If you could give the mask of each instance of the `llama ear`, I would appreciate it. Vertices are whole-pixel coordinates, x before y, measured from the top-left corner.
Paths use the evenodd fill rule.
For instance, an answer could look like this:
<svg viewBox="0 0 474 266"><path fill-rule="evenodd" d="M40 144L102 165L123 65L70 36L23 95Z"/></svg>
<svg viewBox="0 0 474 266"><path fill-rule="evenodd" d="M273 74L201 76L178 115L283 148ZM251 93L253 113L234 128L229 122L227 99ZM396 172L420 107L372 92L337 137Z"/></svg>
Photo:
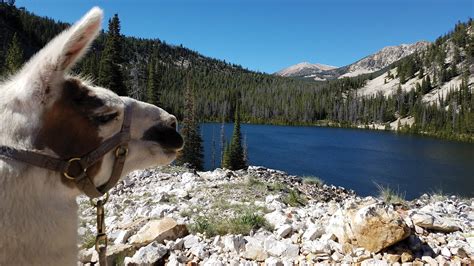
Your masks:
<svg viewBox="0 0 474 266"><path fill-rule="evenodd" d="M65 32L64 41L65 41L60 53L57 63L58 63L57 70L66 70L71 68L82 56L96 37L100 30L103 16L103 12L99 7L94 7L79 21L72 26L72 28Z"/></svg>
<svg viewBox="0 0 474 266"><path fill-rule="evenodd" d="M57 36L52 40L29 61L24 70L31 75L37 73L42 85L46 85L54 81L55 78L62 78L67 70L73 67L76 62L81 58L97 35L100 32L103 15L103 11L98 7L94 7L80 20Z"/></svg>

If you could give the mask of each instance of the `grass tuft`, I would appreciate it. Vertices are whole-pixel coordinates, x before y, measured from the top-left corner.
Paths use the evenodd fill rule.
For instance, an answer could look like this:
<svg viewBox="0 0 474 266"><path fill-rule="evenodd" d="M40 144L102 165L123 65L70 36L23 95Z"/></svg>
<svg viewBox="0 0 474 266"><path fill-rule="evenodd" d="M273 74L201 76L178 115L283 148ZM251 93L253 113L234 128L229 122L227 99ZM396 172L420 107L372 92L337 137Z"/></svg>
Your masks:
<svg viewBox="0 0 474 266"><path fill-rule="evenodd" d="M293 190L290 190L288 195L283 199L283 202L288 205L294 207L302 206L306 205L307 201L299 192L300 191L295 190L291 189Z"/></svg>
<svg viewBox="0 0 474 266"><path fill-rule="evenodd" d="M205 234L209 237L218 235L235 234L248 235L252 230L256 230L260 228L264 228L268 230L274 229L268 223L262 215L248 212L233 218L224 219L220 219L215 217L209 217L199 216L195 221L190 227L190 231L193 233L197 233L197 232Z"/></svg>
<svg viewBox="0 0 474 266"><path fill-rule="evenodd" d="M91 248L95 246L96 236L92 234L87 234L89 235L84 236L82 246L83 249L87 249Z"/></svg>
<svg viewBox="0 0 474 266"><path fill-rule="evenodd" d="M385 203L392 204L405 204L405 193L401 193L398 188L396 191L388 186L388 185L385 187L382 185L375 183L378 189L379 193L379 198L383 200Z"/></svg>
<svg viewBox="0 0 474 266"><path fill-rule="evenodd" d="M321 179L317 177L311 176L307 176L303 177L303 184L319 186L320 187L324 185L324 181Z"/></svg>

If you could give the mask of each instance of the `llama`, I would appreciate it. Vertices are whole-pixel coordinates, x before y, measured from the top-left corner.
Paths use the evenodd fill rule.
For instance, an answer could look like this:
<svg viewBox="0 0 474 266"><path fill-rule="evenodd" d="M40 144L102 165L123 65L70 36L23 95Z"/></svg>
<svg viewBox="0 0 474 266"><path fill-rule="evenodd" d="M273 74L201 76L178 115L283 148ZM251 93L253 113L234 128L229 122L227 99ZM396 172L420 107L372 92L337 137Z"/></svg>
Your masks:
<svg viewBox="0 0 474 266"><path fill-rule="evenodd" d="M125 97L119 97L110 90L92 85L90 82L68 74L68 70L81 58L100 31L103 14L102 10L96 7L88 12L82 19L56 37L40 51L16 74L0 85L0 146L7 146L17 149L33 151L64 160L85 155L94 150L121 130L125 107L132 112L128 150L121 177L136 169L168 164L176 158L177 152L183 147L183 139L176 130L176 118L162 109L152 105ZM62 173L45 169L0 155L0 265L77 265L77 205L75 199L84 191ZM110 151L87 169L86 173L96 187L106 184L111 175L115 157L114 152Z"/></svg>

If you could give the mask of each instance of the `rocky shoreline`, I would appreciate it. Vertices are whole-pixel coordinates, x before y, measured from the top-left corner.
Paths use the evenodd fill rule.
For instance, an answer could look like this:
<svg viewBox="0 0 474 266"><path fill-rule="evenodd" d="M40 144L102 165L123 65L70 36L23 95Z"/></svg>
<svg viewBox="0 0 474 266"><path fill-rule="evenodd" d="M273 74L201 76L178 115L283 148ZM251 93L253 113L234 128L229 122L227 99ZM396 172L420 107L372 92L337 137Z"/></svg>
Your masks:
<svg viewBox="0 0 474 266"><path fill-rule="evenodd" d="M234 171L218 169L207 172L195 172L185 168L173 166L133 172L113 190L106 206L106 225L109 238L108 257L109 265L304 265L325 264L350 265L474 265L474 199L463 199L453 196L425 195L413 201L392 203L371 197L359 197L353 191L290 175L277 170L251 166L246 170ZM79 265L93 264L98 258L94 250L95 214L86 197L78 198L80 217L79 231L80 245Z"/></svg>

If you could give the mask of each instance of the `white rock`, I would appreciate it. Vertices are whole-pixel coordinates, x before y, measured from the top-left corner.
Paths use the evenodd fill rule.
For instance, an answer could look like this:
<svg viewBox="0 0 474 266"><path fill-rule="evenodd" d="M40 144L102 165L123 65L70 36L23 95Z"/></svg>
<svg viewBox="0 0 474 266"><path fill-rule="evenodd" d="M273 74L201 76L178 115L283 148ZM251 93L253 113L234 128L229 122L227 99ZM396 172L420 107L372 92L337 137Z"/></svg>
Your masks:
<svg viewBox="0 0 474 266"><path fill-rule="evenodd" d="M334 234L330 233L326 233L324 234L320 237L320 241L324 243L326 243L330 240L331 240L335 241L337 238Z"/></svg>
<svg viewBox="0 0 474 266"><path fill-rule="evenodd" d="M276 200L279 200L281 197L281 195L277 194L273 195L270 195L266 196L265 201L266 204L269 204Z"/></svg>
<svg viewBox="0 0 474 266"><path fill-rule="evenodd" d="M387 266L389 265L388 262L381 260L371 259L367 259L363 261L362 260L361 266Z"/></svg>
<svg viewBox="0 0 474 266"><path fill-rule="evenodd" d="M202 262L202 265L207 266L224 266L224 265L219 259L215 258L210 258Z"/></svg>
<svg viewBox="0 0 474 266"><path fill-rule="evenodd" d="M470 247L474 249L474 237L467 237L466 240Z"/></svg>
<svg viewBox="0 0 474 266"><path fill-rule="evenodd" d="M445 247L441 249L441 255L442 255L446 258L448 259L451 258L451 254L452 255L450 251L447 247Z"/></svg>
<svg viewBox="0 0 474 266"><path fill-rule="evenodd" d="M289 223L289 219L288 219L287 215L286 215L279 211L275 211L265 215L264 218L272 225L276 228L277 228L283 225Z"/></svg>
<svg viewBox="0 0 474 266"><path fill-rule="evenodd" d="M156 217L161 218L174 211L178 208L177 207L172 205L165 204L162 204L158 205L150 211L149 216L150 217Z"/></svg>
<svg viewBox="0 0 474 266"><path fill-rule="evenodd" d="M334 252L331 256L332 260L334 260L336 262L340 262L344 257L343 255L336 251L337 252Z"/></svg>
<svg viewBox="0 0 474 266"><path fill-rule="evenodd" d="M422 258L421 259L426 262L430 265L433 266L437 266L438 264L437 260L436 260L430 256L422 256Z"/></svg>
<svg viewBox="0 0 474 266"><path fill-rule="evenodd" d="M239 253L243 248L245 244L245 242L242 236L241 236L228 235L223 237L224 249L226 251L237 253Z"/></svg>
<svg viewBox="0 0 474 266"><path fill-rule="evenodd" d="M187 249L189 249L195 245L198 245L200 238L194 235L189 235L185 237L184 238L184 247Z"/></svg>
<svg viewBox="0 0 474 266"><path fill-rule="evenodd" d="M300 250L299 245L293 244L290 242L286 242L286 249L283 254L283 257L288 258L297 258Z"/></svg>
<svg viewBox="0 0 474 266"><path fill-rule="evenodd" d="M188 191L187 191L183 189L178 189L180 188L173 190L171 193L176 195L176 197L181 198L187 198L189 195Z"/></svg>
<svg viewBox="0 0 474 266"><path fill-rule="evenodd" d="M304 241L305 240L313 240L322 236L324 232L324 229L317 225L313 224L306 230L302 237Z"/></svg>
<svg viewBox="0 0 474 266"><path fill-rule="evenodd" d="M424 213L420 212L416 212L411 214L411 218L414 224L423 228L435 230L445 232L454 232L460 230L460 228L456 221L450 218L441 216L436 214Z"/></svg>
<svg viewBox="0 0 474 266"><path fill-rule="evenodd" d="M332 252L331 251L328 245L317 240L313 240L315 241L304 241L302 246L302 250L309 252L307 253L324 254L329 254Z"/></svg>
<svg viewBox="0 0 474 266"><path fill-rule="evenodd" d="M268 256L267 251L266 253L263 246L263 242L253 237L247 236L246 235L245 239L247 243L245 245L245 251L244 251L242 256L247 259L249 259L257 261L264 261Z"/></svg>
<svg viewBox="0 0 474 266"><path fill-rule="evenodd" d="M283 224L285 225L280 226L276 232L276 235L281 238L283 238L289 235L292 231L292 226L287 224Z"/></svg>
<svg viewBox="0 0 474 266"><path fill-rule="evenodd" d="M181 175L181 183L184 184L191 182L193 182L197 177L194 173L186 172Z"/></svg>
<svg viewBox="0 0 474 266"><path fill-rule="evenodd" d="M139 249L131 258L129 257L125 258L125 265L131 264L146 265L150 265L155 263L163 257L168 251L164 245L158 244L155 242L152 243Z"/></svg>
<svg viewBox="0 0 474 266"><path fill-rule="evenodd" d="M127 230L122 230L118 231L117 235L114 241L114 244L125 244L130 236L131 235L131 231Z"/></svg>
<svg viewBox="0 0 474 266"><path fill-rule="evenodd" d="M283 266L283 264L280 259L272 257L270 257L265 260L265 265L268 266Z"/></svg>
<svg viewBox="0 0 474 266"><path fill-rule="evenodd" d="M286 244L275 239L271 237L267 238L264 243L264 248L267 253L273 256L279 257L283 255L287 248L287 246Z"/></svg>
<svg viewBox="0 0 474 266"><path fill-rule="evenodd" d="M212 244L214 247L221 246L222 242L221 241L221 236L219 235L217 235L214 239L212 243Z"/></svg>
<svg viewBox="0 0 474 266"><path fill-rule="evenodd" d="M190 248L191 255L192 254L200 258L200 259L204 259L208 257L209 256L209 252L204 244L200 243L198 243L194 245Z"/></svg>

